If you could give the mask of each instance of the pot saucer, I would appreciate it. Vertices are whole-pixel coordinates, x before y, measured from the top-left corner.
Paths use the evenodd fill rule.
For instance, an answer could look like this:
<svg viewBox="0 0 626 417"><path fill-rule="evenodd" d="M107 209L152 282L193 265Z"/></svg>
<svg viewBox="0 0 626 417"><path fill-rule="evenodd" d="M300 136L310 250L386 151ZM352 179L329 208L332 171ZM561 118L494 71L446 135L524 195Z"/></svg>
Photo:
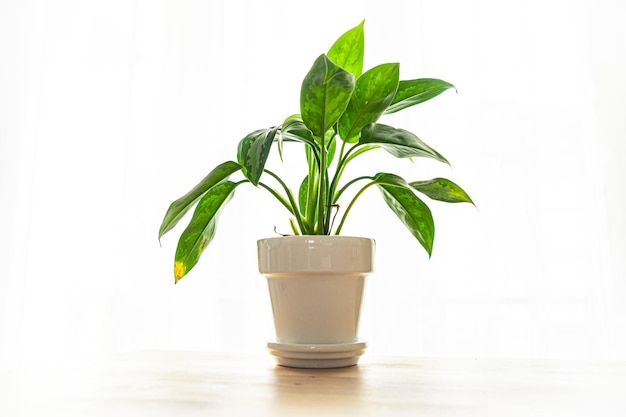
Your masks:
<svg viewBox="0 0 626 417"><path fill-rule="evenodd" d="M332 344L291 344L274 341L268 342L267 347L270 353L275 359L277 364L283 366L301 368L335 368L352 366L357 364L360 357L364 352L367 346L365 341L360 340L355 342Z"/></svg>

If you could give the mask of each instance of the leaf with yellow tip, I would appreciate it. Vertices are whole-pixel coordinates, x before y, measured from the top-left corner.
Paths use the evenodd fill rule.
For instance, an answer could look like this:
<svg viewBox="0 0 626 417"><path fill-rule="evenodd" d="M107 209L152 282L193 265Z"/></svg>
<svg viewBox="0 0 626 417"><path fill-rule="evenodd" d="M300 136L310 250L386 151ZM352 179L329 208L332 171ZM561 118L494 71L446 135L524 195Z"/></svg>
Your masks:
<svg viewBox="0 0 626 417"><path fill-rule="evenodd" d="M174 269L175 283L176 283L185 275L186 271L185 272L185 267L182 262L175 262Z"/></svg>
<svg viewBox="0 0 626 417"><path fill-rule="evenodd" d="M204 250L214 237L217 219L222 209L231 198L235 189L240 183L235 183L227 181L212 188L200 199L189 224L182 234L179 239L175 256L175 263L174 270L175 282L177 282L191 270L195 266Z"/></svg>

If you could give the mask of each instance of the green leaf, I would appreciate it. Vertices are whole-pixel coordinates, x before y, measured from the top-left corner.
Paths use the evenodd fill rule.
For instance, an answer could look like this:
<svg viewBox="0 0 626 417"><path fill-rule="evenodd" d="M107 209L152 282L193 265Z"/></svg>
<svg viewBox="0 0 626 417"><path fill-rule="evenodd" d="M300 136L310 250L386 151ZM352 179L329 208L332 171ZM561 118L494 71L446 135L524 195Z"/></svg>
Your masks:
<svg viewBox="0 0 626 417"><path fill-rule="evenodd" d="M381 184L395 186L404 188L409 189L411 188L409 183L401 177L397 175L388 173L379 173L374 176L373 180L377 184Z"/></svg>
<svg viewBox="0 0 626 417"><path fill-rule="evenodd" d="M166 233L173 228L184 215L196 202L199 198L211 188L229 178L230 175L241 169L240 165L232 161L228 161L216 167L191 190L186 194L175 201L170 205L161 224L159 232L159 239Z"/></svg>
<svg viewBox="0 0 626 417"><path fill-rule="evenodd" d="M350 72L357 78L361 75L363 70L364 50L364 19L359 25L347 31L337 39L328 52L328 56L334 63Z"/></svg>
<svg viewBox="0 0 626 417"><path fill-rule="evenodd" d="M238 146L237 157L243 173L249 181L257 187L266 162L275 136L279 127L266 129L260 129L249 134L241 140Z"/></svg>
<svg viewBox="0 0 626 417"><path fill-rule="evenodd" d="M301 89L300 106L302 118L305 124L317 138L323 138L327 130L335 124L348 105L355 83L353 75L332 62L326 55L322 54L317 58L308 74L304 78Z"/></svg>
<svg viewBox="0 0 626 417"><path fill-rule="evenodd" d="M298 195L299 205L300 212L302 216L306 216L307 212L308 194L309 177L307 175L302 182L300 186Z"/></svg>
<svg viewBox="0 0 626 417"><path fill-rule="evenodd" d="M384 113L388 114L394 113L408 107L430 100L448 89L455 88L454 85L438 79L422 78L423 79L406 80L400 81L398 87L396 94L391 103Z"/></svg>
<svg viewBox="0 0 626 417"><path fill-rule="evenodd" d="M290 139L309 144L313 146L316 144L313 134L306 126L302 120L301 115L292 115L285 120L281 128L281 133L284 135L288 135Z"/></svg>
<svg viewBox="0 0 626 417"><path fill-rule="evenodd" d="M235 183L227 181L212 188L200 199L189 224L182 234L179 239L175 256L174 274L176 283L184 276L195 266L204 250L214 237L217 220L220 212L227 202L231 199L235 189L239 183Z"/></svg>
<svg viewBox="0 0 626 417"><path fill-rule="evenodd" d="M319 160L319 145L313 136L313 134L305 125L300 115L292 115L285 120L280 130L279 139L279 145L281 140L289 142L297 142L309 145L307 148L307 152L312 149L313 152L316 159ZM278 147L281 152L281 162L282 160L282 147Z"/></svg>
<svg viewBox="0 0 626 417"><path fill-rule="evenodd" d="M295 135L291 132L286 132L281 134L284 141L289 142L298 142L303 143L309 145L309 147L313 148L314 155L316 159L319 159L319 146L316 141L312 141L304 137Z"/></svg>
<svg viewBox="0 0 626 417"><path fill-rule="evenodd" d="M431 257L434 238L434 223L431 212L427 205L422 201L408 188L396 185L381 184L377 184L382 193L386 203L424 248Z"/></svg>
<svg viewBox="0 0 626 417"><path fill-rule="evenodd" d="M450 203L467 202L475 205L467 193L459 186L450 180L443 178L435 178L427 181L415 181L410 183L410 186L416 190L426 195L430 198L436 200Z"/></svg>
<svg viewBox="0 0 626 417"><path fill-rule="evenodd" d="M399 78L399 64L394 63L378 65L369 70L357 79L354 91L347 107L340 119L338 132L342 139L350 143L355 143L358 139L358 133L366 126L377 121L391 102L397 90Z"/></svg>
<svg viewBox="0 0 626 417"><path fill-rule="evenodd" d="M405 130L382 124L371 124L362 129L360 138L358 143L364 145L378 145L393 155L399 158L426 157L434 159L449 165L449 162L440 154L422 141L414 134Z"/></svg>

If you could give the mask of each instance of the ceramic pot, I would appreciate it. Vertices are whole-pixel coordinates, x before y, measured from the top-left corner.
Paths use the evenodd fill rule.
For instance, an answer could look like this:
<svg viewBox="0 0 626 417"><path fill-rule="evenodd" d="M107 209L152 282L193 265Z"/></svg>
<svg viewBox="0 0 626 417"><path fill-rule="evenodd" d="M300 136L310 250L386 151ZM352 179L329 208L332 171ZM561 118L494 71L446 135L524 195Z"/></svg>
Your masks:
<svg viewBox="0 0 626 417"><path fill-rule="evenodd" d="M366 345L358 338L359 320L366 276L373 271L373 262L375 243L372 239L358 237L307 235L269 238L258 241L258 251L259 271L267 278L274 319L276 339L268 345L272 349L292 350L308 352L324 350L328 353L340 349L345 352L358 350L361 354Z"/></svg>

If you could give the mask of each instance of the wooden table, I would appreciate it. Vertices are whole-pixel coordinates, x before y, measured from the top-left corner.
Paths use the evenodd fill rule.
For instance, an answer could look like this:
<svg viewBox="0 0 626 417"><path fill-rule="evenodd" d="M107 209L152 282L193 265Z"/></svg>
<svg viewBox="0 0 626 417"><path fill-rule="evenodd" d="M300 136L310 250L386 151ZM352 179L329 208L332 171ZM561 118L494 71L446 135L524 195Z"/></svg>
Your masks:
<svg viewBox="0 0 626 417"><path fill-rule="evenodd" d="M365 355L358 366L332 370L305 370L277 367L267 355L254 356L190 352L159 352L123 354L74 371L52 372L16 372L0 374L0 417L27 416L177 416L307 416L311 415L388 416L497 416L501 417L530 416L570 417L581 416L626 416L626 363L576 361L497 359L376 358Z"/></svg>

